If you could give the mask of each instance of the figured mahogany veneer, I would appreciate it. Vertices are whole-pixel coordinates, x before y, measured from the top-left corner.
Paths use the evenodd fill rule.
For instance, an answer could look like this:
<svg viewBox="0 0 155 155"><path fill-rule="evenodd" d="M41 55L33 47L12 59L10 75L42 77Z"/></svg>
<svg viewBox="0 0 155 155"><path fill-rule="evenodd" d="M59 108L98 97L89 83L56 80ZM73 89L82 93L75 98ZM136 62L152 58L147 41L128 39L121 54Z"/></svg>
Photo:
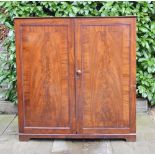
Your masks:
<svg viewBox="0 0 155 155"><path fill-rule="evenodd" d="M19 136L20 140L28 140L31 138L122 138L131 141L135 141L136 137L135 95L136 57L136 17L116 17L84 18L15 18L16 49L17 75L19 119Z"/></svg>

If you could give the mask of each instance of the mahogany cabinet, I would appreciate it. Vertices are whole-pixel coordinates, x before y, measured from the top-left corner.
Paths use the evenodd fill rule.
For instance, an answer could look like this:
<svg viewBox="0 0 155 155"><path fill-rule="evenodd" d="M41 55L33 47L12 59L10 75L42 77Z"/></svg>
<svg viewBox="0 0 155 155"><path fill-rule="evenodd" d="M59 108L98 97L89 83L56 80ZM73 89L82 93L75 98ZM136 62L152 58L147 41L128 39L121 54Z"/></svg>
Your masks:
<svg viewBox="0 0 155 155"><path fill-rule="evenodd" d="M136 137L135 93L136 59L136 18L132 16L130 17L115 17L61 18L16 18L15 22L16 58L17 68L18 106L19 110L19 139L27 141L31 138L122 138L131 141L135 141Z"/></svg>

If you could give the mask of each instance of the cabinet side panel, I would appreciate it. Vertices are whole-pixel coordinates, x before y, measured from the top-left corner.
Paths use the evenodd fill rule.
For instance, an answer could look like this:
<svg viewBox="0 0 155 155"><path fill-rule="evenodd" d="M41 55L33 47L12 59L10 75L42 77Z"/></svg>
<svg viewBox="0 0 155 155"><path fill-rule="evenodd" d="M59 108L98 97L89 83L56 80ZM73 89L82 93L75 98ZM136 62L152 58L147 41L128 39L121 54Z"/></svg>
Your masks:
<svg viewBox="0 0 155 155"><path fill-rule="evenodd" d="M131 133L135 133L136 131L136 18L134 18L133 20L132 18L131 29L131 44L130 59L131 63L130 70L130 80L131 78L130 85L130 131Z"/></svg>
<svg viewBox="0 0 155 155"><path fill-rule="evenodd" d="M22 68L21 63L22 65L22 59L20 51L21 50L21 46L20 42L21 38L21 31L19 23L15 20L14 22L15 28L15 37L16 53L16 63L17 79L17 88L18 104L18 120L19 132L24 132L24 109L23 100L23 96L22 91L23 93L22 77L21 74L22 76Z"/></svg>

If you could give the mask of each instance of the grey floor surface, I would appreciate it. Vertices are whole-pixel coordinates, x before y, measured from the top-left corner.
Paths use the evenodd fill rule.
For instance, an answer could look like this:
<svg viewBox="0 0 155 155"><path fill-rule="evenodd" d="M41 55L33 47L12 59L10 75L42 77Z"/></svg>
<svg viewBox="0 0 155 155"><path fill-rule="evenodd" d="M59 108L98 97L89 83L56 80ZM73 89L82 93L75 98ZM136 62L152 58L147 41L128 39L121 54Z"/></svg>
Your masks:
<svg viewBox="0 0 155 155"><path fill-rule="evenodd" d="M138 114L137 117L137 141L135 142L127 142L123 140L64 140L42 139L38 139L34 140L34 139L27 142L20 142L18 139L18 125L17 116L13 115L0 115L0 154L3 153L18 153L27 154L29 153L36 154L44 153L44 154L48 153L52 154L52 153L56 154L58 153L67 154L65 153L71 154L69 153L77 154L81 153L82 154L90 153L94 154L105 153L105 154L112 153L155 153L155 124L149 115L144 113L142 114Z"/></svg>

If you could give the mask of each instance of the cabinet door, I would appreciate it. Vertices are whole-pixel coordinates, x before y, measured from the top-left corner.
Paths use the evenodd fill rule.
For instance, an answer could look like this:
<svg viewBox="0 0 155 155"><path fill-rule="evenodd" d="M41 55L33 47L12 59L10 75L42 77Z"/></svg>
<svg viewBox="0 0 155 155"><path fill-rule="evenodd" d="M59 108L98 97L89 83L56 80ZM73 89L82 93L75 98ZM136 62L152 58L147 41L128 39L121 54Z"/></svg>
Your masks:
<svg viewBox="0 0 155 155"><path fill-rule="evenodd" d="M41 19L16 19L15 22L16 37L17 61L18 91L19 113L19 119L20 131L21 133L42 134L67 134L75 132L75 106L74 83L74 51L73 47L74 43L74 36L72 22L70 19L47 19Z"/></svg>
<svg viewBox="0 0 155 155"><path fill-rule="evenodd" d="M135 132L135 67L135 18L100 18L96 19L92 18L87 19L76 19L76 30L75 28L76 36L76 71L77 69L76 87L77 123L77 129L78 133L89 134L109 134L116 133L114 134L124 133ZM81 74L77 74L80 72L77 70L81 70Z"/></svg>

